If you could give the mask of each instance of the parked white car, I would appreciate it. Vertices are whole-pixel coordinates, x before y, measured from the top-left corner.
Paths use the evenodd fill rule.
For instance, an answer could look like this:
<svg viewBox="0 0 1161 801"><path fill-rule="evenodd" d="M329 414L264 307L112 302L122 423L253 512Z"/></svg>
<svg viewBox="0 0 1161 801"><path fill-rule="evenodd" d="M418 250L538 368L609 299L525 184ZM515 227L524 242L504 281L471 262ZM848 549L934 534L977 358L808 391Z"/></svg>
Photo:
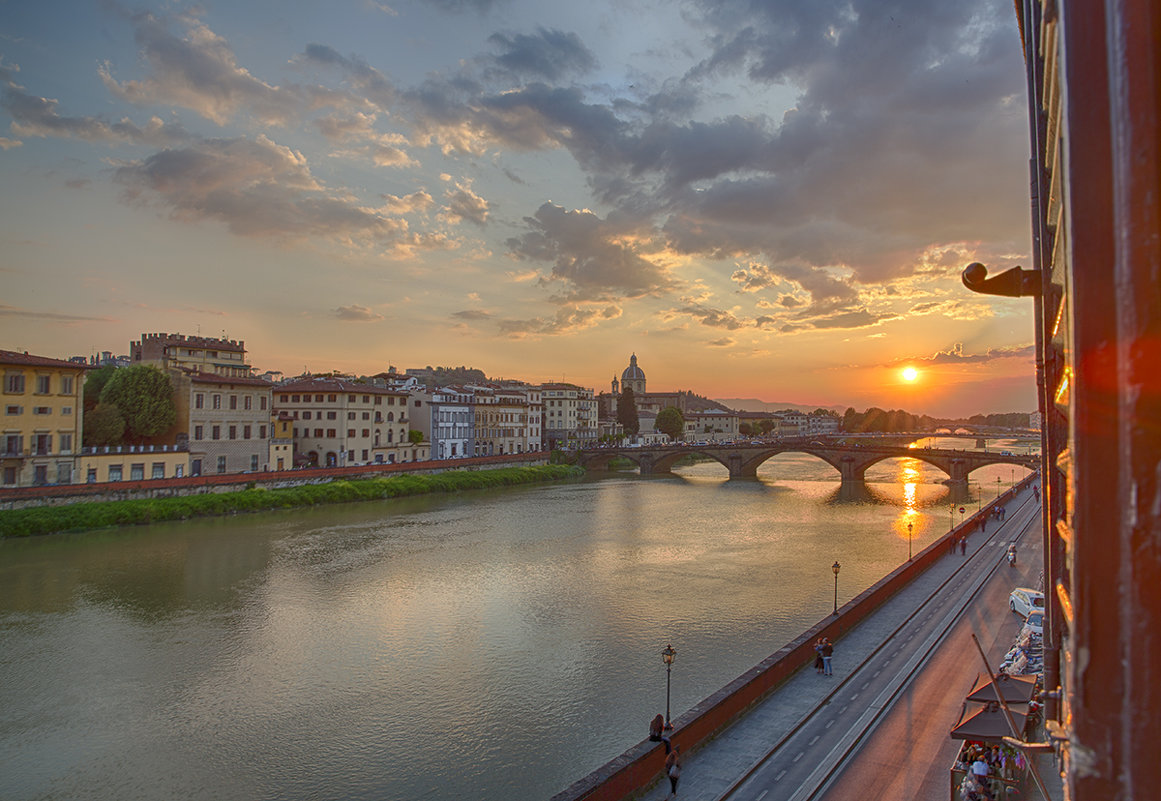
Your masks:
<svg viewBox="0 0 1161 801"><path fill-rule="evenodd" d="M1028 588L1016 588L1010 594L1009 602L1010 610L1026 618L1034 611L1044 612L1044 597L1042 593Z"/></svg>
<svg viewBox="0 0 1161 801"><path fill-rule="evenodd" d="M1043 635L1043 623L1044 611L1033 611L1027 617L1023 629L1030 631L1034 634L1039 635Z"/></svg>

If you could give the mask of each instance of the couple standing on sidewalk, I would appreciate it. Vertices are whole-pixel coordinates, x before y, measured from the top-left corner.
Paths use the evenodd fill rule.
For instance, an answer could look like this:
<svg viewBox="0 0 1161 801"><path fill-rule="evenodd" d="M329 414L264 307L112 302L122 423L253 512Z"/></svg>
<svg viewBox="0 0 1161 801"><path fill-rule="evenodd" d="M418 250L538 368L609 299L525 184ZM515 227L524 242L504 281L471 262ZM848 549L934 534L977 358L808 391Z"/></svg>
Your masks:
<svg viewBox="0 0 1161 801"><path fill-rule="evenodd" d="M833 675L831 665L831 661L833 654L833 643L826 637L820 637L815 644L816 657L815 662L815 668L817 673L829 676Z"/></svg>

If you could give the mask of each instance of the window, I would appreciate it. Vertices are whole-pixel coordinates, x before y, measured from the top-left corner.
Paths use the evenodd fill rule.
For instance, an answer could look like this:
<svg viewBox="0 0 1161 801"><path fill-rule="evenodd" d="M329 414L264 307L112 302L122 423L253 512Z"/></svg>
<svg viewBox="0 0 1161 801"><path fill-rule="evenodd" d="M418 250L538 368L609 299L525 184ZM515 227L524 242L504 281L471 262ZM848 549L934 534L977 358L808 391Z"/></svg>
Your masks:
<svg viewBox="0 0 1161 801"><path fill-rule="evenodd" d="M214 440L219 440L221 436L221 427L218 425L213 425L211 431L211 438Z"/></svg>
<svg viewBox="0 0 1161 801"><path fill-rule="evenodd" d="M303 411L302 415L302 419L307 420L312 419L312 412L308 410L309 411Z"/></svg>
<svg viewBox="0 0 1161 801"><path fill-rule="evenodd" d="M280 402L283 403L287 403L288 401L288 395L284 394L280 394ZM297 396L295 396L296 398L297 400Z"/></svg>
<svg viewBox="0 0 1161 801"><path fill-rule="evenodd" d="M361 454L362 461L366 462L368 459L368 453L369 453L367 449L362 449Z"/></svg>
<svg viewBox="0 0 1161 801"><path fill-rule="evenodd" d="M52 438L50 434L35 434L33 437L33 451L34 455L48 455L51 451L51 442Z"/></svg>
<svg viewBox="0 0 1161 801"><path fill-rule="evenodd" d="M348 398L348 403L355 403L356 401L356 396L354 395L349 395Z"/></svg>
<svg viewBox="0 0 1161 801"><path fill-rule="evenodd" d="M324 396L321 394L316 394L315 397L315 402L321 403L323 400Z"/></svg>
<svg viewBox="0 0 1161 801"><path fill-rule="evenodd" d="M317 438L321 438L323 435L323 429L319 428L315 428L317 429L314 429L314 436Z"/></svg>
<svg viewBox="0 0 1161 801"><path fill-rule="evenodd" d="M61 408L61 412L62 416L71 416L73 412L72 406L65 406Z"/></svg>
<svg viewBox="0 0 1161 801"><path fill-rule="evenodd" d="M370 401L370 396L368 395L363 395L362 398L362 402L365 403L369 403Z"/></svg>
<svg viewBox="0 0 1161 801"><path fill-rule="evenodd" d="M165 479L165 462L154 462L152 465L151 479Z"/></svg>
<svg viewBox="0 0 1161 801"><path fill-rule="evenodd" d="M130 470L130 480L136 481L140 481L144 479L144 463L132 463Z"/></svg>
<svg viewBox="0 0 1161 801"><path fill-rule="evenodd" d="M369 420L370 418L370 413L368 412L363 412L362 415L362 419L365 420Z"/></svg>
<svg viewBox="0 0 1161 801"><path fill-rule="evenodd" d="M202 472L202 459L192 459L191 462L191 476L200 476Z"/></svg>
<svg viewBox="0 0 1161 801"><path fill-rule="evenodd" d="M230 425L228 428L228 439L233 440L237 438L237 427L234 425Z"/></svg>
<svg viewBox="0 0 1161 801"><path fill-rule="evenodd" d="M47 483L47 465L36 465L33 469L33 485L43 485Z"/></svg>
<svg viewBox="0 0 1161 801"><path fill-rule="evenodd" d="M71 433L59 433L59 448L61 453L71 453L73 443L72 439L74 435Z"/></svg>
<svg viewBox="0 0 1161 801"><path fill-rule="evenodd" d="M259 425L259 439L266 439L266 425Z"/></svg>
<svg viewBox="0 0 1161 801"><path fill-rule="evenodd" d="M250 462L250 469L252 472L258 470L259 466L259 456L256 454L252 454Z"/></svg>
<svg viewBox="0 0 1161 801"><path fill-rule="evenodd" d="M243 397L243 406L245 410L252 410L252 396L248 395Z"/></svg>
<svg viewBox="0 0 1161 801"><path fill-rule="evenodd" d="M44 375L38 375L36 378L36 394L49 394L51 386L50 376Z"/></svg>
<svg viewBox="0 0 1161 801"><path fill-rule="evenodd" d="M97 468L93 467L87 468L86 481L88 483L97 483Z"/></svg>
<svg viewBox="0 0 1161 801"><path fill-rule="evenodd" d="M370 430L368 429L362 429L362 437L366 438L370 436Z"/></svg>
<svg viewBox="0 0 1161 801"><path fill-rule="evenodd" d="M334 411L328 411L327 414L327 419L330 420L335 420L336 418L337 413Z"/></svg>
<svg viewBox="0 0 1161 801"><path fill-rule="evenodd" d="M224 455L222 455L217 457L217 472L220 474L226 472L227 461L227 457Z"/></svg>
<svg viewBox="0 0 1161 801"><path fill-rule="evenodd" d="M237 401L238 399L236 395L232 394L229 397L229 407L232 411L237 409Z"/></svg>
<svg viewBox="0 0 1161 801"><path fill-rule="evenodd" d="M184 465L179 464L175 466L174 478L180 478L184 476ZM200 462L199 464L199 470L200 468Z"/></svg>
<svg viewBox="0 0 1161 801"><path fill-rule="evenodd" d="M61 385L60 388L60 394L69 395L73 394L74 390L73 376L62 376L60 380Z"/></svg>
<svg viewBox="0 0 1161 801"><path fill-rule="evenodd" d="M247 439L247 440L251 438L251 425L243 425L243 439Z"/></svg>
<svg viewBox="0 0 1161 801"><path fill-rule="evenodd" d="M337 402L337 395L333 394L329 394L327 397L327 401L331 403ZM320 401L322 396L319 396Z"/></svg>
<svg viewBox="0 0 1161 801"><path fill-rule="evenodd" d="M259 405L260 410L267 410L267 396L261 396L260 399L260 407Z"/></svg>
<svg viewBox="0 0 1161 801"><path fill-rule="evenodd" d="M204 408L204 393L196 393L194 399L194 404L196 409L200 409Z"/></svg>
<svg viewBox="0 0 1161 801"><path fill-rule="evenodd" d="M52 411L51 407L43 406L38 406L33 408L33 415L50 415Z"/></svg>
<svg viewBox="0 0 1161 801"><path fill-rule="evenodd" d="M353 410L352 411L348 412L347 420L355 420L356 418L356 414Z"/></svg>
<svg viewBox="0 0 1161 801"><path fill-rule="evenodd" d="M335 429L327 429L327 433L326 436L330 438L333 438L337 436L336 431Z"/></svg>
<svg viewBox="0 0 1161 801"><path fill-rule="evenodd" d="M8 405L6 408L6 415L19 415L23 413L23 407L18 405Z"/></svg>
<svg viewBox="0 0 1161 801"><path fill-rule="evenodd" d="M18 434L8 434L5 438L5 454L20 455L23 449L23 436Z"/></svg>
<svg viewBox="0 0 1161 801"><path fill-rule="evenodd" d="M5 377L5 393L23 394L25 387L25 378L23 373L7 373Z"/></svg>
<svg viewBox="0 0 1161 801"><path fill-rule="evenodd" d="M347 432L347 436L352 438L356 435L356 430L354 429L348 429Z"/></svg>
<svg viewBox="0 0 1161 801"><path fill-rule="evenodd" d="M203 436L204 430L202 425L196 425L194 428L194 440L202 440Z"/></svg>
<svg viewBox="0 0 1161 801"><path fill-rule="evenodd" d="M221 409L221 394L214 394L212 397L212 409Z"/></svg>
<svg viewBox="0 0 1161 801"><path fill-rule="evenodd" d="M348 452L347 456L347 460L350 464L354 462L354 451L352 450Z"/></svg>
<svg viewBox="0 0 1161 801"><path fill-rule="evenodd" d="M296 394L295 394L291 396L291 401L295 403L301 402L300 401L300 395Z"/></svg>
<svg viewBox="0 0 1161 801"><path fill-rule="evenodd" d="M119 464L115 465L109 465L108 470L108 481L113 482L122 480L122 476L123 466Z"/></svg>

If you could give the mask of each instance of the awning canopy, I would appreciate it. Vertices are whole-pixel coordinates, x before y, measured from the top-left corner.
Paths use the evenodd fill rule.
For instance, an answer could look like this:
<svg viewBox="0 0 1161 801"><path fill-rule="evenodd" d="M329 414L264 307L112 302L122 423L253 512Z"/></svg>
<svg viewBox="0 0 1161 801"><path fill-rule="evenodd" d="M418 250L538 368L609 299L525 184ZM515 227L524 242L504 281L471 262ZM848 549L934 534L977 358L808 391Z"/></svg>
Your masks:
<svg viewBox="0 0 1161 801"><path fill-rule="evenodd" d="M1005 736L1014 736L998 702L993 701L980 706L966 706L959 723L949 732L952 739L989 741L998 742ZM1021 703L1008 703L1019 736L1022 740L1028 706Z"/></svg>
<svg viewBox="0 0 1161 801"><path fill-rule="evenodd" d="M1010 675L1005 673L996 674L994 685L986 674L979 674L972 688L967 697L968 701L988 702L998 700L996 687L998 687L1002 698L1010 704L1015 703L1025 704L1030 701L1035 689L1036 680L1035 676Z"/></svg>

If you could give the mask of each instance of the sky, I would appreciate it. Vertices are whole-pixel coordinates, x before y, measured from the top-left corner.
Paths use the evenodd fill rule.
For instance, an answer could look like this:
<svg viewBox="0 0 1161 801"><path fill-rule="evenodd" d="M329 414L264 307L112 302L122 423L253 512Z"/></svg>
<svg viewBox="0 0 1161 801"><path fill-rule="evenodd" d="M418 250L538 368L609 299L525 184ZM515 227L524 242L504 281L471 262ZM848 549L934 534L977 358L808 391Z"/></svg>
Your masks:
<svg viewBox="0 0 1161 801"><path fill-rule="evenodd" d="M607 391L635 353L653 391L687 389L706 396L831 406L899 408L938 416L1036 410L1032 302L973 294L959 280L964 265L979 260L993 272L1030 263L1027 103L1017 24L1010 0L425 0L270 0L128 3L80 0L0 0L0 347L58 358L127 349L144 332L163 332L242 339L258 371L373 373L395 368L469 365L495 378L571 382Z"/></svg>

